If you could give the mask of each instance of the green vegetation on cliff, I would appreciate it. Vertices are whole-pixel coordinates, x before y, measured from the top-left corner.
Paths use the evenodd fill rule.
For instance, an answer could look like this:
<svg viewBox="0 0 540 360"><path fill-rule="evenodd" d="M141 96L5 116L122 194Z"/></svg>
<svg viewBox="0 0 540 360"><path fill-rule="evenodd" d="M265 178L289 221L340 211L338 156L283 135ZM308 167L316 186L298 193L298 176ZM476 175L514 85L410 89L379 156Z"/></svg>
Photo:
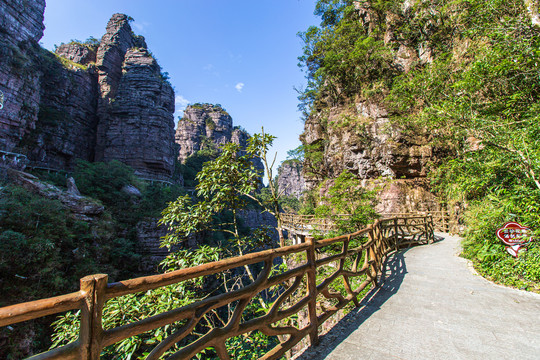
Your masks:
<svg viewBox="0 0 540 360"><path fill-rule="evenodd" d="M510 220L518 220L540 234L540 111L540 82L538 77L540 60L540 31L533 21L526 2L519 0L501 0L415 1L411 2L368 0L358 1L320 0L315 11L322 19L321 26L311 28L301 35L305 42L304 54L300 59L307 73L309 85L299 98L308 117L330 107L373 98L389 110L392 123L404 131L429 133L432 146L446 149L448 156L431 172L432 184L444 201L466 208L465 221L467 227L464 255L472 260L481 273L503 283L530 289L540 290L540 245L537 240L529 246L529 251L515 259L509 256L495 236L495 229ZM306 161L317 162L321 151L306 151ZM408 62L399 62L401 54L408 51Z"/></svg>
<svg viewBox="0 0 540 360"><path fill-rule="evenodd" d="M22 302L60 295L78 290L79 279L90 274L106 273L112 281L136 277L145 274L146 270L140 267L144 254L138 242L136 224L145 219L158 217L167 202L172 200L182 193L180 188L156 186L143 183L135 177L133 169L117 161L106 163L90 163L80 160L73 174L79 189L83 195L88 195L105 206L105 212L90 220L84 221L77 218L62 202L34 194L22 187L4 180L0 181L0 286L0 307ZM11 329L4 327L0 330L0 358L15 359L28 356L28 351L43 351L50 346L50 325L52 318L32 322L17 324ZM134 197L123 190L127 185L137 186L141 193L141 197ZM66 177L51 174L48 179L60 186L65 186Z"/></svg>

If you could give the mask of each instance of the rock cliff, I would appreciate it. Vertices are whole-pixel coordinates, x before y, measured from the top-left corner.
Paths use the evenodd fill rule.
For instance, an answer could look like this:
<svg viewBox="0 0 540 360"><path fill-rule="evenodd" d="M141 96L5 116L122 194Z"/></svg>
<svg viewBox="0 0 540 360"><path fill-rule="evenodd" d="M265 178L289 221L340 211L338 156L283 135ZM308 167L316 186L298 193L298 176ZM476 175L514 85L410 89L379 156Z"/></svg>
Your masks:
<svg viewBox="0 0 540 360"><path fill-rule="evenodd" d="M303 167L301 162L297 160L285 160L281 165L278 170L278 178L277 182L280 193L281 192L286 196L293 196L299 198L303 193L306 189L306 185L303 173Z"/></svg>
<svg viewBox="0 0 540 360"><path fill-rule="evenodd" d="M4 108L0 112L0 150L18 152L27 155L31 166L71 171L76 159L102 161L119 160L133 167L140 177L155 180L171 180L174 166L174 91L162 74L160 67L147 49L144 38L133 34L127 14L114 14L108 24L106 33L99 42L82 44L77 42L59 45L54 54L39 47L38 42L43 34L44 1L12 1L0 3L0 85L0 89L4 94Z"/></svg>
<svg viewBox="0 0 540 360"><path fill-rule="evenodd" d="M43 21L43 16L45 5L45 0L28 1L18 0L0 2L0 90L4 95L4 105L0 113L0 150L12 150L20 141L26 133L34 128L39 110L40 96L40 86L41 74L36 70L35 53L40 46L36 45L43 35L44 26Z"/></svg>
<svg viewBox="0 0 540 360"><path fill-rule="evenodd" d="M174 166L174 92L170 84L162 77L160 67L145 47L130 47L123 55L123 60L118 69L112 62L105 66L109 57L102 45L99 46L97 67L99 72L100 97L98 111L100 118L96 150L96 161L119 160L133 167L138 175L152 179L167 180L171 178ZM127 46L118 45L116 48L110 48L106 51L115 53ZM116 81L116 70L120 71L121 77ZM104 68L109 68L111 73L104 72ZM118 19L114 17L109 24ZM122 27L122 33L127 30ZM133 44L138 39L133 39ZM115 58L116 54L110 56Z"/></svg>
<svg viewBox="0 0 540 360"><path fill-rule="evenodd" d="M210 147L217 148L221 145L231 142L235 143L244 148L247 146L250 135L246 131L239 127L233 127L233 122L232 118L220 105L206 104L194 104L188 106L184 112L184 116L179 122L176 130L175 141L179 148L178 158L183 164L189 156L206 147ZM255 167L261 171L265 169L259 158L253 160Z"/></svg>
<svg viewBox="0 0 540 360"><path fill-rule="evenodd" d="M400 212L420 210L430 210L424 207L436 207L434 197L430 192L425 180L431 164L441 157L444 150L430 146L431 135L419 129L408 131L390 120L391 116L399 115L390 111L385 100L388 91L384 87L382 78L372 78L359 86L365 90L350 94L338 101L323 101L311 111L305 122L304 132L300 137L306 151L304 165L307 188L312 189L325 179L338 177L343 171L348 171L355 175L367 188L379 187L379 212ZM415 12L410 11L414 2L406 1L386 13L376 12L370 1L354 1L355 9L366 33L390 49L388 71L397 76L408 72L415 67L430 63L434 56L429 41L417 42L413 39L408 39L406 34L400 33L405 23L416 23L429 12L429 7ZM430 28L438 25L427 22L424 29L425 37L429 39ZM367 91L377 86L378 91Z"/></svg>
<svg viewBox="0 0 540 360"><path fill-rule="evenodd" d="M72 170L75 158L90 161L94 159L96 128L99 120L96 113L98 95L97 90L97 76L94 68L80 65L74 62L60 59L56 55L45 50L41 50L38 69L41 74L40 89L40 103L34 130L28 132L17 146L16 151L27 154L31 166L43 167L53 169ZM75 45L70 47L75 50ZM79 49L85 46L78 46Z"/></svg>
<svg viewBox="0 0 540 360"><path fill-rule="evenodd" d="M205 146L218 146L232 141L233 123L232 117L219 105L205 104L194 104L187 107L184 112L184 116L179 120L176 131L175 141L179 146L178 158L182 163L192 154L200 150Z"/></svg>

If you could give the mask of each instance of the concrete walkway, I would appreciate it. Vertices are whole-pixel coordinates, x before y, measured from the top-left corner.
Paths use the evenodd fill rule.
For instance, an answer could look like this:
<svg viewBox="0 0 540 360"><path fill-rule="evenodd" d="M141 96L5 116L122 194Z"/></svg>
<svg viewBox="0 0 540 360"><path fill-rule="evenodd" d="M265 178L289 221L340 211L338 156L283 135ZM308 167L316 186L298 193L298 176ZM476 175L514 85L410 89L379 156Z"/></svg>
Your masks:
<svg viewBox="0 0 540 360"><path fill-rule="evenodd" d="M444 239L431 245L416 247L390 257L387 262L385 279L381 287L371 292L363 302L363 306L351 313L322 338L321 345L310 349L298 358L304 360L329 359L337 360L358 359L540 359L540 295L495 285L474 273L465 259L458 257L460 239L446 234L437 234Z"/></svg>

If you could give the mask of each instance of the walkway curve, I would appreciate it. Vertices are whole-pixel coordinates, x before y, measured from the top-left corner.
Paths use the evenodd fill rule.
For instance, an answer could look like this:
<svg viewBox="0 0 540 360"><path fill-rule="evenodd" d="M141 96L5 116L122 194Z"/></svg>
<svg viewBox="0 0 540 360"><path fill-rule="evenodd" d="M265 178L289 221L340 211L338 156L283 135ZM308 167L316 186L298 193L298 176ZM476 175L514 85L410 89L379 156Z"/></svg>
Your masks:
<svg viewBox="0 0 540 360"><path fill-rule="evenodd" d="M330 359L334 360L383 359L521 359L540 359L540 295L496 285L475 274L468 261L458 256L460 249L460 238L439 233L440 241L430 245L416 247L390 256L387 262L385 278L380 288L373 290L364 300L361 307L349 314L324 337L320 345L309 349L297 359L304 360Z"/></svg>

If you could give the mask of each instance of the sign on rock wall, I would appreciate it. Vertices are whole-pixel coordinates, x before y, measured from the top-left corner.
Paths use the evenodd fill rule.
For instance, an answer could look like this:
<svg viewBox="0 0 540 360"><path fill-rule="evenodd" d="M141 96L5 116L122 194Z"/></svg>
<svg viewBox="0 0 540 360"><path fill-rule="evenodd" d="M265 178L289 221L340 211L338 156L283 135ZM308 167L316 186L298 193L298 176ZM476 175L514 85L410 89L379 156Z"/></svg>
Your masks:
<svg viewBox="0 0 540 360"><path fill-rule="evenodd" d="M526 245L532 240L531 233L530 229L516 222L507 222L501 228L497 230L496 234L499 239L506 245L506 249L508 253L514 257L518 256L519 251L523 251L526 250Z"/></svg>

